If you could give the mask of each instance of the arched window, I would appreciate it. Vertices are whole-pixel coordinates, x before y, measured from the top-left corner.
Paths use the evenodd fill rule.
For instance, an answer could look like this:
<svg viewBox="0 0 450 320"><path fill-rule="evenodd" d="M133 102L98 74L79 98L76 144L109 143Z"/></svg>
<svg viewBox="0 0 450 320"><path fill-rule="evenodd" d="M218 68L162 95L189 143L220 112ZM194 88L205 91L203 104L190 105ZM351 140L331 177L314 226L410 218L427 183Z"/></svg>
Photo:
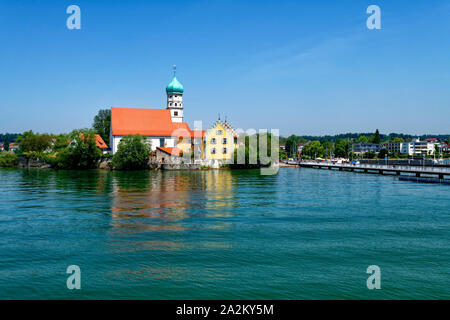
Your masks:
<svg viewBox="0 0 450 320"><path fill-rule="evenodd" d="M177 103L175 103L175 106L177 106Z"/></svg>

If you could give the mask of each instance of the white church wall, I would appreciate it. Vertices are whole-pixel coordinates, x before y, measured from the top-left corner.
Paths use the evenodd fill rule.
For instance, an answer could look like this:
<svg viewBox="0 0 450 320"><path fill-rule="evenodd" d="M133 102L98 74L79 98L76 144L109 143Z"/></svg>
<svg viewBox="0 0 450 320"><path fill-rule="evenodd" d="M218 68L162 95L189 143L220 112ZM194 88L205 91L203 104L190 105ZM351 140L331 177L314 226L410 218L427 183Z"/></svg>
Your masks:
<svg viewBox="0 0 450 320"><path fill-rule="evenodd" d="M147 141L151 143L151 149L152 151L156 150L157 147L165 147L160 145L160 139L164 138L164 142L166 147L175 147L175 139L171 137L159 137L150 136L146 137ZM111 151L113 155L117 152L119 143L121 140L123 136L113 136L112 138L112 142Z"/></svg>

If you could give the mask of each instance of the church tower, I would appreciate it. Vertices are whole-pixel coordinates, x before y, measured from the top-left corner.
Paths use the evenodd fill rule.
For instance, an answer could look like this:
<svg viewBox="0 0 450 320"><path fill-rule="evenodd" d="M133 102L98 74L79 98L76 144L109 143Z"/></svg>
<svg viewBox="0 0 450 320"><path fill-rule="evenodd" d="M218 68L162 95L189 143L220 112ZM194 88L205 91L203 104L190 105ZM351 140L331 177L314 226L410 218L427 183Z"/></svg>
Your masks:
<svg viewBox="0 0 450 320"><path fill-rule="evenodd" d="M184 89L181 83L177 80L176 75L176 67L174 64L174 75L172 80L166 88L167 100L167 109L169 109L171 113L172 122L183 122L183 103L182 98Z"/></svg>

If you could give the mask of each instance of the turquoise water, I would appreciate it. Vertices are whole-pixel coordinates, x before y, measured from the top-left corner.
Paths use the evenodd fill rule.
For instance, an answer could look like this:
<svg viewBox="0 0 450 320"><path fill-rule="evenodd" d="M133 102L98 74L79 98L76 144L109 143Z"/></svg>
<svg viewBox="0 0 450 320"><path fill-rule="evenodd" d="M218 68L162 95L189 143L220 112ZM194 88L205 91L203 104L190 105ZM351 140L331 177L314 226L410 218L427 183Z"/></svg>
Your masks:
<svg viewBox="0 0 450 320"><path fill-rule="evenodd" d="M396 177L298 168L281 168L277 176L261 176L258 171L136 172L72 171L0 169L0 298L42 299L336 299L450 299L450 187L445 185L399 182ZM81 269L81 290L69 290L66 286L66 267L77 264ZM368 290L366 285L368 265L378 265L381 269L381 290Z"/></svg>

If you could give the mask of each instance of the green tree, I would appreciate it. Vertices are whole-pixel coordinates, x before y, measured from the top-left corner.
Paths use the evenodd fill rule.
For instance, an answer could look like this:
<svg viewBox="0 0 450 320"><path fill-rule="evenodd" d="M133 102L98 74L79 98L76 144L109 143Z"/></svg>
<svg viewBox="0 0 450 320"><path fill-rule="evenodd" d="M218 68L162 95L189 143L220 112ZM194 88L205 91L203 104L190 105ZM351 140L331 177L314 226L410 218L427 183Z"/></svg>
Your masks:
<svg viewBox="0 0 450 320"><path fill-rule="evenodd" d="M366 143L368 142L368 138L365 136L363 135L359 137L357 141L359 143Z"/></svg>
<svg viewBox="0 0 450 320"><path fill-rule="evenodd" d="M326 159L330 154L330 152L333 152L334 148L334 144L331 142L327 140L323 140L321 143L323 150L323 155Z"/></svg>
<svg viewBox="0 0 450 320"><path fill-rule="evenodd" d="M378 129L377 128L374 136L373 143L378 144L382 141L381 140L380 134Z"/></svg>
<svg viewBox="0 0 450 320"><path fill-rule="evenodd" d="M0 154L0 167L12 167L16 166L18 162L18 158L16 154L8 152L4 152Z"/></svg>
<svg viewBox="0 0 450 320"><path fill-rule="evenodd" d="M387 157L388 153L388 150L384 148L382 149L381 149L378 155L379 160L380 159L384 159L386 155Z"/></svg>
<svg viewBox="0 0 450 320"><path fill-rule="evenodd" d="M376 153L373 151L368 151L370 152L366 152L364 155L364 158L369 159L374 159L376 157Z"/></svg>
<svg viewBox="0 0 450 320"><path fill-rule="evenodd" d="M319 157L323 156L325 150L320 141L313 141L309 143L303 148L303 154L306 155L307 155L313 158L315 157Z"/></svg>
<svg viewBox="0 0 450 320"><path fill-rule="evenodd" d="M439 145L435 144L434 146L434 150L435 154L439 157L441 152L441 147L440 149Z"/></svg>
<svg viewBox="0 0 450 320"><path fill-rule="evenodd" d="M56 136L55 140L56 140L53 146L53 150L56 151L60 151L66 148L71 140L68 134L60 134ZM73 138L75 138L74 136Z"/></svg>
<svg viewBox="0 0 450 320"><path fill-rule="evenodd" d="M120 170L131 170L144 169L148 167L149 157L151 150L151 146L145 142L145 138L139 135L128 135L123 137L119 143L118 147L118 151L114 155L112 161L113 168Z"/></svg>
<svg viewBox="0 0 450 320"><path fill-rule="evenodd" d="M98 114L94 117L93 128L97 134L99 134L106 143L109 144L110 139L111 117L111 110L109 109L102 109L104 110L99 110Z"/></svg>
<svg viewBox="0 0 450 320"><path fill-rule="evenodd" d="M400 137L395 137L397 138L394 138L392 142L397 143L403 143L404 141L404 139Z"/></svg>
<svg viewBox="0 0 450 320"><path fill-rule="evenodd" d="M3 148L5 151L9 151L10 145L10 139L8 134L6 134L5 139L3 144Z"/></svg>
<svg viewBox="0 0 450 320"><path fill-rule="evenodd" d="M38 152L38 153L42 152L51 146L51 137L47 134L36 134L31 130L23 133L18 139L20 148L24 152Z"/></svg>
<svg viewBox="0 0 450 320"><path fill-rule="evenodd" d="M95 132L88 130L82 130L80 131L74 131L71 136L75 136L70 144L59 152L56 158L56 165L58 168L71 169L86 169L95 168L102 155L101 151L96 144Z"/></svg>
<svg viewBox="0 0 450 320"><path fill-rule="evenodd" d="M350 144L348 140L340 139L336 141L335 146L335 150L334 152L336 157L342 157L344 158L348 156L349 154L349 152Z"/></svg>
<svg viewBox="0 0 450 320"><path fill-rule="evenodd" d="M292 135L288 137L285 143L285 150L289 157L297 157L298 152L298 148L297 137L294 135Z"/></svg>

